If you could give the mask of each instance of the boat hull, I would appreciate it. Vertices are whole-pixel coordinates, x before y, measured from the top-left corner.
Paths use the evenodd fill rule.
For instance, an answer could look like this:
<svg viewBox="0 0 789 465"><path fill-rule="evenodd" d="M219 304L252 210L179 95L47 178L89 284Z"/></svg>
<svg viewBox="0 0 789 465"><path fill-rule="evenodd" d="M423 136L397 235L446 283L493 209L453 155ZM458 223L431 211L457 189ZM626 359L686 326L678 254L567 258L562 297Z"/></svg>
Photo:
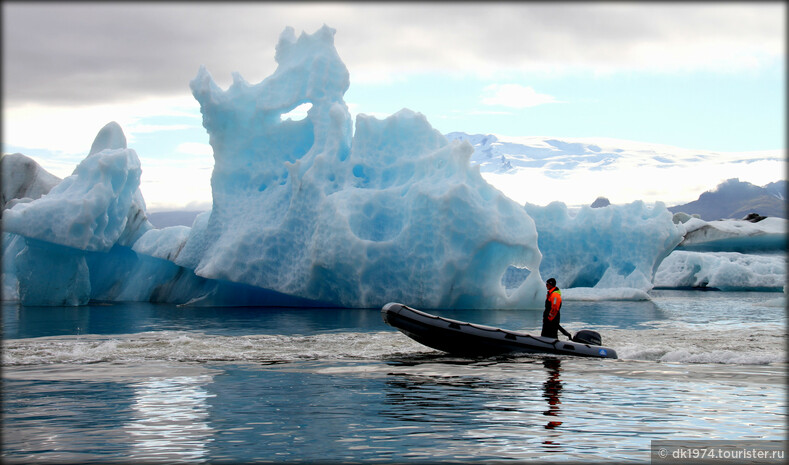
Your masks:
<svg viewBox="0 0 789 465"><path fill-rule="evenodd" d="M458 321L434 315L411 308L402 304L393 302L385 305L382 309L382 317L385 323L397 329L418 342L431 348L453 354L467 356L485 356L516 353L541 353L617 359L616 350L605 347L530 335L525 333Z"/></svg>

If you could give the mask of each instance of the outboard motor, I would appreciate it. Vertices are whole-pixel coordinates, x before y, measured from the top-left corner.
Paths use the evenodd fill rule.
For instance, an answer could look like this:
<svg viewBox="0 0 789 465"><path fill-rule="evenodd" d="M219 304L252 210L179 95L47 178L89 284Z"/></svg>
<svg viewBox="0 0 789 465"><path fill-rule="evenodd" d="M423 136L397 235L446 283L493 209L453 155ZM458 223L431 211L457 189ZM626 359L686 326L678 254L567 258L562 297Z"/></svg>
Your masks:
<svg viewBox="0 0 789 465"><path fill-rule="evenodd" d="M585 344L598 346L602 345L602 341L601 337L599 333L591 330L580 330L573 336L572 341Z"/></svg>

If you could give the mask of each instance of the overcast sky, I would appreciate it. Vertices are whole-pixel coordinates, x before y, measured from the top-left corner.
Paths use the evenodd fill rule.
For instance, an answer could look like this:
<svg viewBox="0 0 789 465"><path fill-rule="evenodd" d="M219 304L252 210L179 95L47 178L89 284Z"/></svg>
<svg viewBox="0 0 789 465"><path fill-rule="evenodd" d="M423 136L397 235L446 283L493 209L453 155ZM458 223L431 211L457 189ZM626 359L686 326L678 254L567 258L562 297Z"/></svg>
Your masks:
<svg viewBox="0 0 789 465"><path fill-rule="evenodd" d="M405 107L423 113L440 132L496 133L513 136L610 137L716 151L785 150L785 3L496 3L224 3L47 3L3 2L3 152L22 151L54 173L64 177L85 156L97 131L108 121L119 121L149 176L151 197L164 195L165 178L179 171L187 158L201 182L210 176L212 157L188 83L204 64L220 86L227 87L235 70L253 84L275 71L274 45L285 26L311 33L324 24L336 29L335 46L350 72L351 86L345 97L352 114L365 113L383 117ZM204 196L204 187L182 190L183 197Z"/></svg>

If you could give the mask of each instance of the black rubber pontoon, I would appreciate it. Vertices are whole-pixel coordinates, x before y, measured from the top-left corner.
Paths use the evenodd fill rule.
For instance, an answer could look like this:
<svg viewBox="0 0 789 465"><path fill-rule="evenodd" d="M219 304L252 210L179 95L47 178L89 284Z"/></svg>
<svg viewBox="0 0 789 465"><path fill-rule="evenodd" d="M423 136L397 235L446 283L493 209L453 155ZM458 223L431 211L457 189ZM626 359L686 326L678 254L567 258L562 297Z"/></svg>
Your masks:
<svg viewBox="0 0 789 465"><path fill-rule="evenodd" d="M468 356L482 356L512 353L543 353L617 359L616 350L609 348L582 342L566 341L497 328L448 319L417 310L399 303L392 302L385 305L382 309L382 316L385 323L397 329L418 342L431 348L454 354ZM599 341L599 334L596 340L592 337L593 342ZM590 331L586 331L587 341L589 335Z"/></svg>

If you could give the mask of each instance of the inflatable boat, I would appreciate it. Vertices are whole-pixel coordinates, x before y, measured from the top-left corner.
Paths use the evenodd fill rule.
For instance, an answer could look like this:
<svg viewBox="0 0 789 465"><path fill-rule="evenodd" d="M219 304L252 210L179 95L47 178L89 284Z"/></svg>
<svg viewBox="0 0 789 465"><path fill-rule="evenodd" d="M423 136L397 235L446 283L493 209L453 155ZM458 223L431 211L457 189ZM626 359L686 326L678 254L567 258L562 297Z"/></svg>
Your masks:
<svg viewBox="0 0 789 465"><path fill-rule="evenodd" d="M452 354L467 356L484 356L515 353L541 353L617 359L616 350L602 346L599 334L589 330L580 331L573 336L572 341L567 341L539 336L532 336L523 332L513 331L449 319L414 309L402 304L391 302L382 307L382 316L385 323L397 329L418 342L429 347Z"/></svg>

